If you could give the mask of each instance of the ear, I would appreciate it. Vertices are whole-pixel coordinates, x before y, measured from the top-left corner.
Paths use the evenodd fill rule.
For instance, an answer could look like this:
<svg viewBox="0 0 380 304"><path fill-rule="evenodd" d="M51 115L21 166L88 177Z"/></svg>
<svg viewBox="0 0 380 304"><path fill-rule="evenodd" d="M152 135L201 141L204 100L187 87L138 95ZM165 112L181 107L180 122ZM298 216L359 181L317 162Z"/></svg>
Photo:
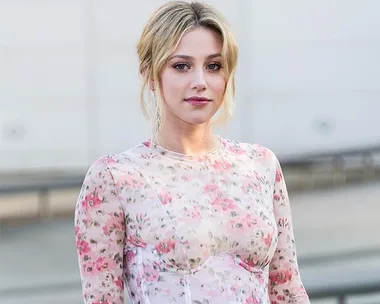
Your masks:
<svg viewBox="0 0 380 304"><path fill-rule="evenodd" d="M154 92L155 88L155 82L151 77L148 81L148 85L150 90L153 92ZM140 70L140 72L141 76L145 78L146 77L148 72L146 68L144 68Z"/></svg>
<svg viewBox="0 0 380 304"><path fill-rule="evenodd" d="M154 93L155 89L155 81L152 79L150 79L149 82L149 86L150 90Z"/></svg>

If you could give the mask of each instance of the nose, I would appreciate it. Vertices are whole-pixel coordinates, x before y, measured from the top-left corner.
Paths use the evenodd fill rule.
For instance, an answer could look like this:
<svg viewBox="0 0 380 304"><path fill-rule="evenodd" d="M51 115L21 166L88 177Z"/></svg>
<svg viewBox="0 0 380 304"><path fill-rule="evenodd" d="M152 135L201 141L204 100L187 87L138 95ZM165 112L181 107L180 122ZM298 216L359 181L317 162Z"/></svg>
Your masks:
<svg viewBox="0 0 380 304"><path fill-rule="evenodd" d="M206 89L207 88L207 84L204 75L205 77L204 73L203 68L202 70L194 71L194 76L192 80L191 87L194 90L198 91L202 91Z"/></svg>

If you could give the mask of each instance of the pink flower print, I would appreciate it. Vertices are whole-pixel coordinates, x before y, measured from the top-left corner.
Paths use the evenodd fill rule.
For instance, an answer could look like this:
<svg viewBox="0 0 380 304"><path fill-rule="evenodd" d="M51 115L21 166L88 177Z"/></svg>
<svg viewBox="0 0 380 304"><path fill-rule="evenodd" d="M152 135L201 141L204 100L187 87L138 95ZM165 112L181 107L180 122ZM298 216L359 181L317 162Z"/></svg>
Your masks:
<svg viewBox="0 0 380 304"><path fill-rule="evenodd" d="M110 216L102 228L103 229L103 233L108 236L114 231L117 230L123 230L122 224L119 221L115 221L115 215L112 213L108 215L110 215ZM123 216L120 212L118 216L122 218Z"/></svg>
<svg viewBox="0 0 380 304"><path fill-rule="evenodd" d="M201 220L202 218L198 209L199 208L194 207L193 209L189 210L190 212L190 217L194 220Z"/></svg>
<svg viewBox="0 0 380 304"><path fill-rule="evenodd" d="M216 169L224 170L228 170L228 169L232 168L232 164L225 161L218 161L218 160L214 162L213 167Z"/></svg>
<svg viewBox="0 0 380 304"><path fill-rule="evenodd" d="M159 197L163 205L165 205L172 202L172 198L168 193L164 192L163 192L159 194Z"/></svg>
<svg viewBox="0 0 380 304"><path fill-rule="evenodd" d="M277 202L281 199L281 196L279 194L275 193L273 196L273 200Z"/></svg>
<svg viewBox="0 0 380 304"><path fill-rule="evenodd" d="M100 206L102 202L96 194L90 194L86 196L82 202L82 207L86 209L92 208L96 208Z"/></svg>
<svg viewBox="0 0 380 304"><path fill-rule="evenodd" d="M262 272L258 272L257 274L256 272L256 277L260 285L261 283L261 285L264 284L264 279L263 274Z"/></svg>
<svg viewBox="0 0 380 304"><path fill-rule="evenodd" d="M182 221L187 222L192 222L201 220L202 218L199 211L197 207L195 207L188 209L186 208L184 211L184 215L181 219Z"/></svg>
<svg viewBox="0 0 380 304"><path fill-rule="evenodd" d="M81 232L80 227L77 225L75 225L75 234L76 238L80 239L82 235Z"/></svg>
<svg viewBox="0 0 380 304"><path fill-rule="evenodd" d="M256 262L253 259L251 255L250 256L244 259L245 260L241 262L238 264L244 268L249 271L251 267L252 268L256 266Z"/></svg>
<svg viewBox="0 0 380 304"><path fill-rule="evenodd" d="M92 261L90 260L88 261L83 263L83 271L87 273L88 274L93 275L97 274L94 271L93 264L92 266Z"/></svg>
<svg viewBox="0 0 380 304"><path fill-rule="evenodd" d="M279 182L283 179L283 175L281 169L277 168L275 178L275 182L279 183L277 182Z"/></svg>
<svg viewBox="0 0 380 304"><path fill-rule="evenodd" d="M234 218L228 221L227 226L227 231L231 232L229 233L234 233L235 231L233 230L241 230L242 233L244 229L244 226L241 218L237 217L238 218Z"/></svg>
<svg viewBox="0 0 380 304"><path fill-rule="evenodd" d="M237 155L241 155L246 154L246 151L240 148L241 147L232 146L230 148L229 146L229 151L230 151Z"/></svg>
<svg viewBox="0 0 380 304"><path fill-rule="evenodd" d="M89 260L88 266L93 270L91 272L94 274L100 273L105 270L110 269L117 267L115 261L110 258L103 257L99 257L95 260Z"/></svg>
<svg viewBox="0 0 380 304"><path fill-rule="evenodd" d="M127 243L128 243L133 246L137 247L146 248L148 244L141 239L136 236L132 235L129 235L127 239Z"/></svg>
<svg viewBox="0 0 380 304"><path fill-rule="evenodd" d="M110 304L117 303L119 301L118 297L116 293L108 293L103 295L101 300L100 302L96 302L96 304Z"/></svg>
<svg viewBox="0 0 380 304"><path fill-rule="evenodd" d="M231 291L235 293L236 293L236 292L238 289L239 288L235 285L232 285L230 288Z"/></svg>
<svg viewBox="0 0 380 304"><path fill-rule="evenodd" d="M283 295L277 295L276 299L281 302L284 302L285 300L285 296Z"/></svg>
<svg viewBox="0 0 380 304"><path fill-rule="evenodd" d="M172 240L166 240L168 241L163 241L159 243L155 246L156 251L160 254L165 254L169 252L175 248L175 242Z"/></svg>
<svg viewBox="0 0 380 304"><path fill-rule="evenodd" d="M123 287L123 280L121 278L117 278L114 282L116 286L120 288L121 290Z"/></svg>
<svg viewBox="0 0 380 304"><path fill-rule="evenodd" d="M211 205L216 208L216 209L225 211L234 209L237 207L233 200L226 198L217 197L212 201Z"/></svg>
<svg viewBox="0 0 380 304"><path fill-rule="evenodd" d="M136 253L134 251L130 250L128 250L126 254L126 261L130 263L133 263L135 259L136 255Z"/></svg>
<svg viewBox="0 0 380 304"><path fill-rule="evenodd" d="M245 227L251 228L259 226L262 224L262 219L259 217L253 217L253 215L251 214L247 214L243 219L243 223Z"/></svg>
<svg viewBox="0 0 380 304"><path fill-rule="evenodd" d="M287 218L278 218L277 222L279 227L289 227L289 222Z"/></svg>
<svg viewBox="0 0 380 304"><path fill-rule="evenodd" d="M114 267L117 267L114 261L111 259L104 257L99 257L96 253L92 252L92 253L89 257L88 255L84 261L84 271L91 275L97 275L106 269Z"/></svg>
<svg viewBox="0 0 380 304"><path fill-rule="evenodd" d="M258 154L258 156L264 157L264 158L271 155L270 154L270 153L268 149L260 145L256 145L256 151Z"/></svg>
<svg viewBox="0 0 380 304"><path fill-rule="evenodd" d="M182 180L187 181L185 182L191 181L191 177L186 175L183 175L182 178Z"/></svg>
<svg viewBox="0 0 380 304"><path fill-rule="evenodd" d="M146 153L142 153L140 156L141 158L146 159L150 159L152 156L150 154Z"/></svg>
<svg viewBox="0 0 380 304"><path fill-rule="evenodd" d="M157 282L157 281L159 277L159 272L152 267L152 265L148 264L149 265L144 265L143 270L143 277L145 281L150 282Z"/></svg>
<svg viewBox="0 0 380 304"><path fill-rule="evenodd" d="M80 257L81 256L82 256L90 252L91 252L91 246L90 248L89 243L83 240L80 240L76 242L76 246L78 249Z"/></svg>
<svg viewBox="0 0 380 304"><path fill-rule="evenodd" d="M244 181L243 186L242 184L241 188L245 194L249 193L250 191L261 192L262 190L261 185L257 178L256 177L248 176L247 177Z"/></svg>
<svg viewBox="0 0 380 304"><path fill-rule="evenodd" d="M219 193L220 191L220 189L218 185L214 184L208 184L204 186L203 190L205 193L216 192L214 193Z"/></svg>
<svg viewBox="0 0 380 304"><path fill-rule="evenodd" d="M267 234L267 235L264 239L265 245L269 248L271 246L272 240L272 236L271 234Z"/></svg>
<svg viewBox="0 0 380 304"><path fill-rule="evenodd" d="M257 298L250 297L246 299L245 304L259 304L259 300L258 302Z"/></svg>
<svg viewBox="0 0 380 304"><path fill-rule="evenodd" d="M137 173L136 172L130 173L131 172L126 172L120 176L117 180L116 185L117 187L121 187L124 185L134 189L139 189L144 187L146 183L142 177Z"/></svg>
<svg viewBox="0 0 380 304"><path fill-rule="evenodd" d="M271 283L276 285L281 284L283 284L291 280L292 276L292 274L290 271L286 270L287 271L275 271L271 272L269 276Z"/></svg>
<svg viewBox="0 0 380 304"><path fill-rule="evenodd" d="M105 157L105 163L108 165L112 165L118 162L113 158L111 157L107 157L106 159Z"/></svg>
<svg viewBox="0 0 380 304"><path fill-rule="evenodd" d="M146 140L143 142L143 146L144 145L147 147L151 147L151 141L150 140Z"/></svg>
<svg viewBox="0 0 380 304"><path fill-rule="evenodd" d="M95 259L94 265L95 269L100 272L103 270L108 268L108 264L105 258L103 257L99 257L96 261Z"/></svg>

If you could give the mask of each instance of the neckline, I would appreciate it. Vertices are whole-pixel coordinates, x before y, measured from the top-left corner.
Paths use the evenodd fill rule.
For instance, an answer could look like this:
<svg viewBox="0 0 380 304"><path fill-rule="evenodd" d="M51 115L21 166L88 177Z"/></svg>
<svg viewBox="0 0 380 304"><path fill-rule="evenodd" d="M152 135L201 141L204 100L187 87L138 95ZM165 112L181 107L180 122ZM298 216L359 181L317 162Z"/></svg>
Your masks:
<svg viewBox="0 0 380 304"><path fill-rule="evenodd" d="M223 149L225 145L225 140L221 136L217 135L216 136L219 140L219 145L213 150L207 153L199 155L191 155L178 152L167 149L154 142L150 138L146 138L143 144L146 147L153 153L158 154L165 157L177 160L185 161L190 162L203 162L206 160L211 159L216 156L220 155L220 153Z"/></svg>

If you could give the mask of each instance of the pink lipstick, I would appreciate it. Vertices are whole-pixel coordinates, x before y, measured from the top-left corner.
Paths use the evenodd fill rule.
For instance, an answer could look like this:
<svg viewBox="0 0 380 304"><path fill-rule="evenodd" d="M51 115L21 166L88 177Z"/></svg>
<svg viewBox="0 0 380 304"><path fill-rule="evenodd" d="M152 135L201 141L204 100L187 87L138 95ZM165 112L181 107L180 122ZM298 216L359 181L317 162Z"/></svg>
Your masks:
<svg viewBox="0 0 380 304"><path fill-rule="evenodd" d="M194 106L202 106L207 104L212 100L210 99L205 97L195 96L191 96L193 97L186 98L185 101Z"/></svg>

